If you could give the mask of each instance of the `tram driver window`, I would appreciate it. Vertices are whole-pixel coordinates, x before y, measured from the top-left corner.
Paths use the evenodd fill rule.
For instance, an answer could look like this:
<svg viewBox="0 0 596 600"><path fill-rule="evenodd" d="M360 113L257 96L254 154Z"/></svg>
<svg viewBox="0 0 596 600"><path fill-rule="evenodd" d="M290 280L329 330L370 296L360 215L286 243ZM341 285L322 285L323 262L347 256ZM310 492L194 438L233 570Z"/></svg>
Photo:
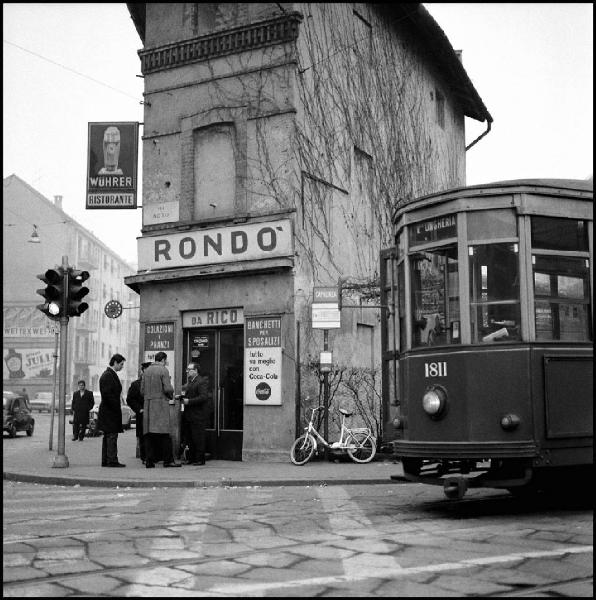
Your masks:
<svg viewBox="0 0 596 600"><path fill-rule="evenodd" d="M501 243L497 244L469 246L470 300L471 330L473 343L507 342L520 339L519 265L518 256L518 245L513 243Z"/></svg>
<svg viewBox="0 0 596 600"><path fill-rule="evenodd" d="M412 346L414 347L460 343L460 314L458 274L457 248L455 244L431 250L418 252L410 254L410 274L412 294L413 325Z"/></svg>

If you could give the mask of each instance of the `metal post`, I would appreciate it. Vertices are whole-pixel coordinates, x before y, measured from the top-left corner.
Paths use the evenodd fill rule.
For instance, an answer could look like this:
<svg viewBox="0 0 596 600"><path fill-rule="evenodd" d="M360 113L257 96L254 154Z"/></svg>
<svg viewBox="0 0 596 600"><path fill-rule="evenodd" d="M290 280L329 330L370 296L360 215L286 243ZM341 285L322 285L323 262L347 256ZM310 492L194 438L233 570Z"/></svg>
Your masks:
<svg viewBox="0 0 596 600"><path fill-rule="evenodd" d="M300 436L301 428L301 423L300 419L301 413L301 385L300 352L300 320L295 323L297 328L296 345L296 352L295 369L296 383L295 406L295 436L296 438Z"/></svg>
<svg viewBox="0 0 596 600"><path fill-rule="evenodd" d="M60 358L59 399L58 432L58 452L54 460L52 467L57 468L64 468L69 466L69 462L65 452L65 405L66 373L67 367L66 363L68 334L68 315L66 314L68 301L68 256L62 256L62 266L64 271L64 275L63 313L60 319Z"/></svg>
<svg viewBox="0 0 596 600"><path fill-rule="evenodd" d="M324 439L328 441L328 423L329 401L329 373L325 371L324 376L323 388L324 400ZM323 329L324 337L324 351L328 351L328 329ZM329 454L327 445L324 448L324 457L327 461Z"/></svg>
<svg viewBox="0 0 596 600"><path fill-rule="evenodd" d="M49 444L49 450L52 451L53 447L53 436L55 408L56 386L58 373L57 372L58 347L59 341L59 334L57 331L55 334L55 347L53 356L54 358L54 375L53 390L51 417L50 429Z"/></svg>

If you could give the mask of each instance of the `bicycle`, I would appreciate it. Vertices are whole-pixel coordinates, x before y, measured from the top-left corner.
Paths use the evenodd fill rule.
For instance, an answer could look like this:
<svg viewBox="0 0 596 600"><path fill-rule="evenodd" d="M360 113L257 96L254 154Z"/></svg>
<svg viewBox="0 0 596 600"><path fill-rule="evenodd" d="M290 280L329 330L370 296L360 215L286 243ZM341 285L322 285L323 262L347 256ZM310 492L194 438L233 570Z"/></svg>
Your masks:
<svg viewBox="0 0 596 600"><path fill-rule="evenodd" d="M357 463L369 463L376 454L376 440L369 428L356 428L350 429L345 426L345 419L350 417L354 414L340 407L339 411L342 415L342 421L339 441L329 444L319 433L313 423L315 414L319 409L323 411L324 407L314 407L309 422L304 433L295 440L290 451L291 463L300 466L305 464L310 460L317 450L317 439L324 446L334 450L345 450L352 460Z"/></svg>

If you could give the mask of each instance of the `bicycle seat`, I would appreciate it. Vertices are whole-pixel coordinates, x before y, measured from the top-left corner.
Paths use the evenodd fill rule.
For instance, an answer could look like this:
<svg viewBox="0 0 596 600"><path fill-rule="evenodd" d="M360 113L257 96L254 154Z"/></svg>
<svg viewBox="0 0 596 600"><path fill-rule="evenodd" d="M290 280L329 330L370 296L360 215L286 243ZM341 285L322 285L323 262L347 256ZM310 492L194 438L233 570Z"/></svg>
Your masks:
<svg viewBox="0 0 596 600"><path fill-rule="evenodd" d="M342 408L339 408L339 412L347 417L349 417L353 415L353 413L346 410Z"/></svg>

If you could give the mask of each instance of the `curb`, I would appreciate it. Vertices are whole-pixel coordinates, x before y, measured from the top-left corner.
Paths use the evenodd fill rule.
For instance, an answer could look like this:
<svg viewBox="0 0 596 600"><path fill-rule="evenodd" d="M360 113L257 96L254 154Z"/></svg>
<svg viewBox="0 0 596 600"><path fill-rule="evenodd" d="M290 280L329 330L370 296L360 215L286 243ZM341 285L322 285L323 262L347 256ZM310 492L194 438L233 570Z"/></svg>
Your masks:
<svg viewBox="0 0 596 600"><path fill-rule="evenodd" d="M50 485L75 486L133 488L165 488L172 487L181 488L246 487L324 486L339 485L353 485L399 483L409 483L404 477L394 475L385 478L371 479L336 479L324 480L320 479L304 480L291 479L281 480L243 480L223 479L219 481L183 480L161 481L146 481L112 480L85 478L64 477L49 475L48 476L3 472L3 480L27 483L38 483Z"/></svg>

